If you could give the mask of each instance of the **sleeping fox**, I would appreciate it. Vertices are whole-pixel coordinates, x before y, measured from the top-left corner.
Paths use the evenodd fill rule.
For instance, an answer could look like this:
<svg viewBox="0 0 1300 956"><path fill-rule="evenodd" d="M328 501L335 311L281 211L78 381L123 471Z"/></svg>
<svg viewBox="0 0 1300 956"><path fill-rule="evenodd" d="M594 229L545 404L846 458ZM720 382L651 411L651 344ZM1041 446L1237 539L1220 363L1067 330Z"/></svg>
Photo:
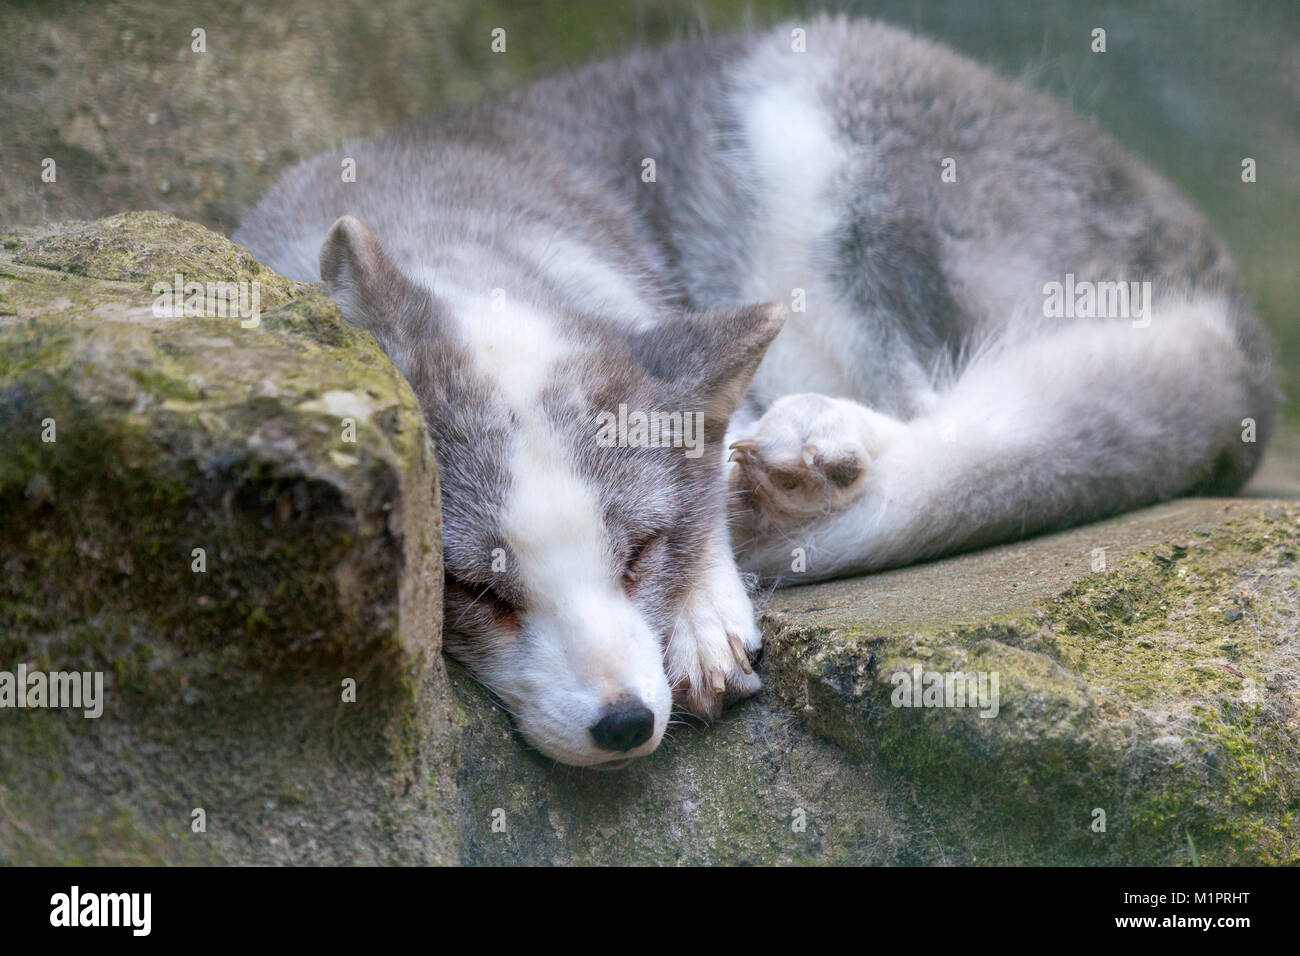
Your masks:
<svg viewBox="0 0 1300 956"><path fill-rule="evenodd" d="M371 331L420 399L442 474L447 649L499 696L529 743L560 762L611 769L657 749L674 706L706 719L759 689L760 634L746 585L802 582L880 569L1080 523L1181 494L1232 492L1252 473L1275 415L1270 349L1222 246L1187 202L1104 135L1045 96L1004 80L946 49L878 23L824 17L755 35L684 42L584 67L506 96L308 160L285 173L234 236L260 259L295 280L324 280L349 322Z"/></svg>

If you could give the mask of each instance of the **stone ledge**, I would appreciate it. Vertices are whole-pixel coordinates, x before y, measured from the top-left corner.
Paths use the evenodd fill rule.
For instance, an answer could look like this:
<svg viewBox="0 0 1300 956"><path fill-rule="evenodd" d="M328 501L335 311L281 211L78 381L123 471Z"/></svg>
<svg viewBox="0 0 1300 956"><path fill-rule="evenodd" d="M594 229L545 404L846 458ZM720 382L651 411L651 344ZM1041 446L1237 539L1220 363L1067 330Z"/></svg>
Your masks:
<svg viewBox="0 0 1300 956"><path fill-rule="evenodd" d="M1300 721L1295 702L1300 680L1300 576L1300 507L1290 502L1183 500L1064 533L869 577L777 592L767 604L764 673L770 692L803 715L810 725L853 752L874 757L904 773L938 815L1003 861L1185 863L1195 846L1203 863L1295 862L1300 856L1294 821L1300 805ZM892 706L905 682L895 674L981 672L1000 675L1000 710L988 719L972 708ZM1107 571L1090 570L1096 548L1105 548ZM1091 829L1098 808L1106 814L1105 834Z"/></svg>

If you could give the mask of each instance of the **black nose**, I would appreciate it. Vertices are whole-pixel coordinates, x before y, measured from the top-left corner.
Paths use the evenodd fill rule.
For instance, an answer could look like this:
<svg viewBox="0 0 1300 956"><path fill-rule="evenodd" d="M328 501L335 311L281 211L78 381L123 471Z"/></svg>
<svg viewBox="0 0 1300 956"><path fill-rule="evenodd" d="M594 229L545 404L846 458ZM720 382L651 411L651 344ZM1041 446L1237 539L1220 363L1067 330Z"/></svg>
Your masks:
<svg viewBox="0 0 1300 956"><path fill-rule="evenodd" d="M641 701L631 697L622 697L606 707L600 720L589 729L597 746L606 750L625 752L635 748L649 740L654 731L654 714Z"/></svg>

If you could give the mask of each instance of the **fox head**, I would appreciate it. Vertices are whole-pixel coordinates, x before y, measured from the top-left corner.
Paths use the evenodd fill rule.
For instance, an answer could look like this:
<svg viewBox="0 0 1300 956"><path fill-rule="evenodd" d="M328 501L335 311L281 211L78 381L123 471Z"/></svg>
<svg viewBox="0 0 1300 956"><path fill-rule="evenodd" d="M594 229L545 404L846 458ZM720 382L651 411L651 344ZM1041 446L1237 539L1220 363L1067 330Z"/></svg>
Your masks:
<svg viewBox="0 0 1300 956"><path fill-rule="evenodd" d="M397 267L364 222L345 216L334 225L320 252L321 275L350 323L371 331L418 396L437 457L442 485L446 649L499 697L525 738L541 752L564 763L587 766L615 763L652 753L663 737L679 687L665 668L664 651L687 595L709 557L708 537L726 525L721 440L785 314L771 305L672 314L644 322L614 322L576 309L544 285L494 274L490 258L481 275L436 275Z"/></svg>

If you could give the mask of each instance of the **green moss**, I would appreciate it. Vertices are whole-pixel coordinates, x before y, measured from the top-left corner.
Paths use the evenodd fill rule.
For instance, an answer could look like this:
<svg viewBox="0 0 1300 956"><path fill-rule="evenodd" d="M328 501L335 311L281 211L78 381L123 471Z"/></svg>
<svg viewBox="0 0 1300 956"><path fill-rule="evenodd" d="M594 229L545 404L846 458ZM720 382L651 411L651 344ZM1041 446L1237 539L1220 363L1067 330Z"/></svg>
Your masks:
<svg viewBox="0 0 1300 956"><path fill-rule="evenodd" d="M93 221L60 223L0 237L0 241L15 263L70 273L87 278L143 283L143 288L151 291L155 282L173 283L178 273L188 282L257 282L263 307L274 307L302 294L303 285L286 279L256 261L248 251L203 226L156 212L130 212Z"/></svg>
<svg viewBox="0 0 1300 956"><path fill-rule="evenodd" d="M1294 715L1284 686L1269 687L1269 678L1288 653L1295 626L1294 570L1298 536L1296 508L1253 520L1237 522L1147 552L1113 574L1091 576L1047 608L1048 643L1068 668L1086 678L1104 715L1124 726L1150 726L1161 747L1136 746L1133 753L1145 766L1144 779L1130 781L1131 823L1151 844L1172 851L1185 831L1193 834L1201 859L1209 864L1300 861L1300 846L1291 823L1300 807L1300 756Z"/></svg>
<svg viewBox="0 0 1300 956"><path fill-rule="evenodd" d="M446 746L440 672L429 663L438 646L440 555L419 548L423 530L439 535L436 471L415 397L369 335L348 328L329 299L268 272L223 238L152 213L7 237L0 262L0 437L7 451L0 459L0 656L42 669L103 671L108 699L102 722L44 710L0 723L0 784L17 825L0 824L0 857L17 862L446 861L455 851L450 824L410 817L455 797L414 783L456 762ZM158 317L140 280L170 268L213 281L258 280L271 306L256 329L222 317ZM343 674L358 680L362 704L342 709L337 691ZM188 814L195 805L209 809L210 833L190 835ZM328 836L342 816L359 823L345 834ZM355 420L355 441L344 441L341 419ZM205 549L206 570L194 571L193 548ZM105 811L119 796L129 816ZM54 777L30 772L33 766L59 768ZM56 441L41 440L50 419Z"/></svg>
<svg viewBox="0 0 1300 956"><path fill-rule="evenodd" d="M99 615L100 595L117 595L114 605L167 633L183 672L156 674L168 653L150 655L156 679L140 683L141 668L126 665L121 676L149 689L231 671L228 647L246 647L266 666L286 654L313 659L430 639L411 632L394 645L405 554L392 522L399 515L412 535L438 525L424 431L416 399L369 335L346 326L334 305L318 294L300 294L267 313L257 330L223 319L153 317L147 297L122 286L13 265L6 268L22 280L0 280L0 301L20 319L0 333L0 428L11 451L0 463L0 496L18 520L2 532L21 572L7 577L8 623L24 626L7 637L13 648L36 653L34 634ZM151 213L42 232L20 246L25 261L55 262L86 273L128 277L150 269L191 268L197 262L221 279L250 275L285 285L222 238ZM125 638L101 641L100 661L137 661L128 628ZM210 568L200 575L189 568L193 547L205 548ZM340 418L355 407L355 442L344 442ZM186 237L169 260L158 259L173 234ZM40 441L45 421L56 423L57 442ZM405 588L428 606L426 585Z"/></svg>
<svg viewBox="0 0 1300 956"><path fill-rule="evenodd" d="M1295 864L1300 858L1295 819L1300 806L1296 783L1296 749L1293 732L1273 724L1265 707L1221 700L1215 707L1193 707L1195 722L1188 731L1188 748L1174 750L1132 802L1130 827L1141 830L1152 844L1175 848L1180 834L1193 836L1202 865Z"/></svg>
<svg viewBox="0 0 1300 956"><path fill-rule="evenodd" d="M986 859L1097 862L1185 862L1189 831L1203 860L1212 863L1276 862L1300 859L1294 827L1300 777L1300 736L1287 682L1277 675L1295 671L1293 640L1300 606L1294 568L1300 545L1300 509L1292 507L1212 528L1199 535L1140 553L1109 573L1090 574L1054 598L1011 618L955 627L936 621L884 633L801 624L769 636L765 670L770 686L797 706L820 732L863 755L876 755L909 776L954 841L978 820L977 854ZM970 709L893 707L891 676L920 664L925 671L998 673L1001 711L991 720ZM1090 829L1091 813L1100 807L1110 819L1105 833Z"/></svg>

